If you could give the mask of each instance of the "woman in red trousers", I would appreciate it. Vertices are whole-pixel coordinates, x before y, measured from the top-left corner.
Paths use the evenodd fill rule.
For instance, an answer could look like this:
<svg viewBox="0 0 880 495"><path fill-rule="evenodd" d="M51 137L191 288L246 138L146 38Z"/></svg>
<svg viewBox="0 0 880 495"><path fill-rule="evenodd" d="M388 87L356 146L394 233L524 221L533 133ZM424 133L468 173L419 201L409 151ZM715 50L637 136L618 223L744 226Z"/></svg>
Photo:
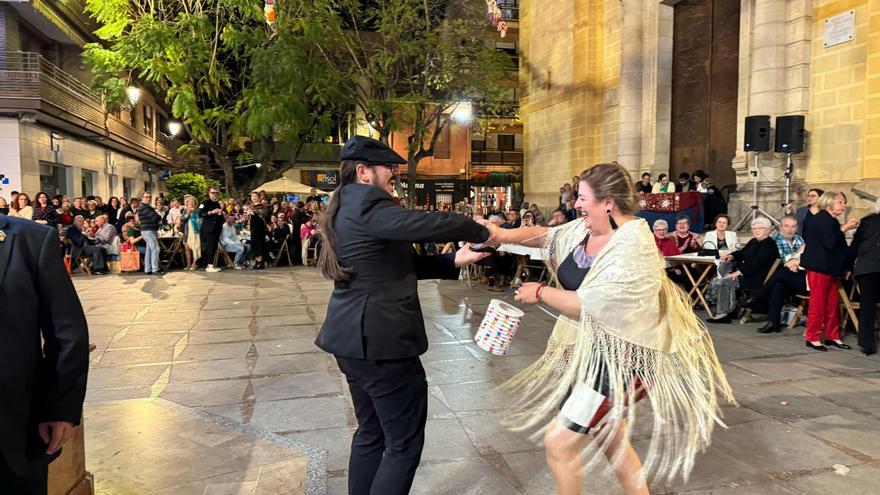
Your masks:
<svg viewBox="0 0 880 495"><path fill-rule="evenodd" d="M818 205L821 210L806 221L803 231L805 242L805 248L800 261L800 266L806 269L808 286L810 291L809 307L805 337L807 347L820 351L828 351L826 344L843 349L852 349L840 340L839 321L838 279L843 276L848 250L844 232L857 226L857 221L851 220L842 227L837 218L843 214L846 208L846 197L843 193L827 192L820 197ZM824 346L822 335L824 329Z"/></svg>

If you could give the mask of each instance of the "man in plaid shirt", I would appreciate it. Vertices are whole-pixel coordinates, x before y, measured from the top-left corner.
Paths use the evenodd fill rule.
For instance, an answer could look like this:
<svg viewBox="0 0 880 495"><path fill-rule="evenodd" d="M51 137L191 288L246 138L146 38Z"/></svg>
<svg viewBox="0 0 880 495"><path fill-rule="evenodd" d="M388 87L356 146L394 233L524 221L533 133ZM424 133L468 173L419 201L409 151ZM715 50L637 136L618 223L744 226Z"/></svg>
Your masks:
<svg viewBox="0 0 880 495"><path fill-rule="evenodd" d="M780 230L770 234L776 242L784 267L778 268L768 282L748 299L743 306L751 308L768 305L768 321L764 326L758 329L758 333L780 332L783 328L781 322L781 314L784 303L787 298L795 294L807 294L805 271L800 269L800 257L804 244L803 238L797 234L798 224L797 220L794 216L786 215L781 222Z"/></svg>
<svg viewBox="0 0 880 495"><path fill-rule="evenodd" d="M776 242L780 257L784 262L788 262L793 257L798 254L798 251L804 246L804 241L802 237L797 234L798 222L794 216L790 215L786 215L782 220L780 230L775 231L771 235Z"/></svg>

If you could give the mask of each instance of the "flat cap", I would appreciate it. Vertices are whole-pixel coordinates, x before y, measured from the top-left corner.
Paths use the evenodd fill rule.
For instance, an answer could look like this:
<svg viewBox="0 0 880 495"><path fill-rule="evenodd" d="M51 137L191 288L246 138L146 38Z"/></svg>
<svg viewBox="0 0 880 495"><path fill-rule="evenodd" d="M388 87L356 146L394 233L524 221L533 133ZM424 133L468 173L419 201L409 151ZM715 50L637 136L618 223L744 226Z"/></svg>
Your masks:
<svg viewBox="0 0 880 495"><path fill-rule="evenodd" d="M363 136L354 136L345 143L342 149L340 158L342 161L351 160L373 164L405 164L407 161L387 145L377 140Z"/></svg>

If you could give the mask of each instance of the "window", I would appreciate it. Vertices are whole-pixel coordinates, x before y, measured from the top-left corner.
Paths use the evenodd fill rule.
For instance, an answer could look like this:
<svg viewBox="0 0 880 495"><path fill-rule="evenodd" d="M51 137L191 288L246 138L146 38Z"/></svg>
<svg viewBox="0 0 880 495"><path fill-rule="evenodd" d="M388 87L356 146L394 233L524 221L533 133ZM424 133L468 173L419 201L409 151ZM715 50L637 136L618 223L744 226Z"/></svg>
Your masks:
<svg viewBox="0 0 880 495"><path fill-rule="evenodd" d="M40 167L40 189L51 197L57 195L69 194L68 181L68 168L63 166L41 162Z"/></svg>
<svg viewBox="0 0 880 495"><path fill-rule="evenodd" d="M503 151L513 151L515 148L515 135L498 135L498 150Z"/></svg>
<svg viewBox="0 0 880 495"><path fill-rule="evenodd" d="M474 151L484 151L486 148L486 142L484 138L477 139L476 137L472 140L471 145L471 149Z"/></svg>
<svg viewBox="0 0 880 495"><path fill-rule="evenodd" d="M127 199L132 198L133 188L133 179L125 177L123 179L123 196Z"/></svg>
<svg viewBox="0 0 880 495"><path fill-rule="evenodd" d="M81 172L81 196L92 196L96 195L95 193L97 174L93 171L83 169Z"/></svg>
<svg viewBox="0 0 880 495"><path fill-rule="evenodd" d="M147 105L143 105L143 117L144 115L143 129L144 133L152 138L154 135L154 111L151 106Z"/></svg>

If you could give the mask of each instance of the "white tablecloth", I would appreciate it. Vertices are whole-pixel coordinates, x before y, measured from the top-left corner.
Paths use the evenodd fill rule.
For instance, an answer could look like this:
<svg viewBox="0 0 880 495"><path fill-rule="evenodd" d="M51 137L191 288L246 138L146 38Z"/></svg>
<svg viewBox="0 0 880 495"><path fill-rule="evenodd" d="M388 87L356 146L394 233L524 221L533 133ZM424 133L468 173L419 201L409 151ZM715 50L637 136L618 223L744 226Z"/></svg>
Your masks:
<svg viewBox="0 0 880 495"><path fill-rule="evenodd" d="M498 250L512 254L525 255L529 256L531 260L540 261L544 260L541 249L537 248L521 246L522 245L503 244L498 247Z"/></svg>

